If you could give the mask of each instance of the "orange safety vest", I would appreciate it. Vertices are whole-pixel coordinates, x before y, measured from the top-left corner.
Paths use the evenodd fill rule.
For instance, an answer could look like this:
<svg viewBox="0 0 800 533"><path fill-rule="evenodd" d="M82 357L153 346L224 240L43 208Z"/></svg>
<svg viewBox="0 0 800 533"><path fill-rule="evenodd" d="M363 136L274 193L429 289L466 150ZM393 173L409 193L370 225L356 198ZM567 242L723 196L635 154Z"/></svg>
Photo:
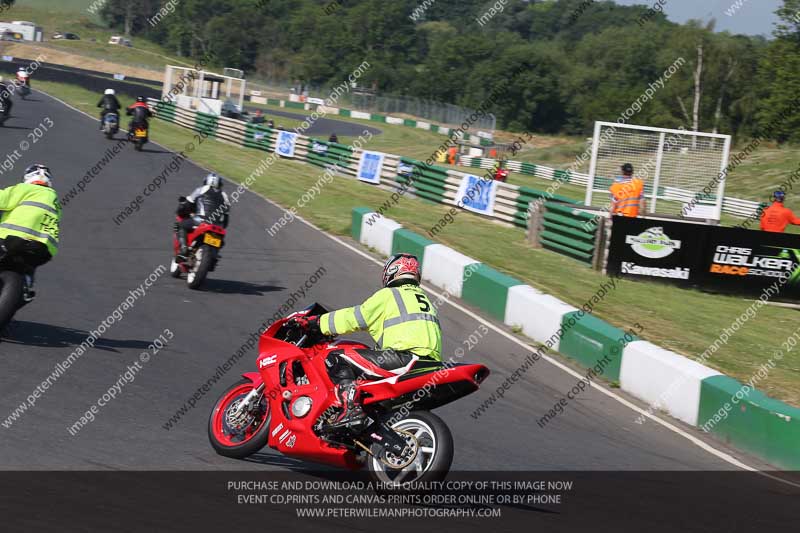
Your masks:
<svg viewBox="0 0 800 533"><path fill-rule="evenodd" d="M762 230L772 232L783 232L788 224L800 225L800 218L796 217L790 209L785 207L781 202L775 201L767 208L763 212L760 224Z"/></svg>
<svg viewBox="0 0 800 533"><path fill-rule="evenodd" d="M610 187L610 191L614 201L611 213L628 217L637 217L639 214L639 209L644 190L644 182L638 178L634 178L628 179L620 176Z"/></svg>
<svg viewBox="0 0 800 533"><path fill-rule="evenodd" d="M457 148L453 147L451 147L448 151L448 163L455 166L456 162Z"/></svg>

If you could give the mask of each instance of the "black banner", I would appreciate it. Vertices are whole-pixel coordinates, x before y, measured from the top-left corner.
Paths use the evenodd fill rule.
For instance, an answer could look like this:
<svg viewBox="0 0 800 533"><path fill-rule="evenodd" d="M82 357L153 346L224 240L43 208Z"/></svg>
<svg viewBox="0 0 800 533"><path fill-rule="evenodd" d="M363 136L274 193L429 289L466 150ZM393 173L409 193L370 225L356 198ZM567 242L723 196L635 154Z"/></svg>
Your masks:
<svg viewBox="0 0 800 533"><path fill-rule="evenodd" d="M645 279L657 279L684 284L691 284L698 269L698 252L702 247L704 226L679 222L660 221L614 216L607 267L608 274Z"/></svg>
<svg viewBox="0 0 800 533"><path fill-rule="evenodd" d="M663 221L615 216L613 222L607 265L608 274L641 279L654 279L707 289L750 295L767 294L771 299L800 301L800 235L776 233L673 221Z"/></svg>

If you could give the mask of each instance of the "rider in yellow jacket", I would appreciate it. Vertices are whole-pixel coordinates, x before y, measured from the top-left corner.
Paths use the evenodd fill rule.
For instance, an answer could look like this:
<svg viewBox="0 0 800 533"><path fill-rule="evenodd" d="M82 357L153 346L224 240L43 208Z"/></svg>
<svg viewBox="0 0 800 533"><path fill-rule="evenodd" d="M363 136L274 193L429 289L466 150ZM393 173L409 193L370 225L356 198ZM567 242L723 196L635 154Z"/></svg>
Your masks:
<svg viewBox="0 0 800 533"><path fill-rule="evenodd" d="M299 318L295 320L310 332L319 332L327 336L338 335L367 330L377 343L377 350L344 350L331 352L326 361L331 378L337 384L337 392L343 411L333 425L337 427L347 426L361 418L363 414L355 399L356 381L363 379L377 380L384 379L394 379L411 371L420 371L441 366L442 335L437 312L420 285L420 266L416 257L409 254L397 254L389 259L383 267L383 287L360 305L331 312L318 317Z"/></svg>
<svg viewBox="0 0 800 533"><path fill-rule="evenodd" d="M26 168L22 183L0 190L0 261L4 257L13 256L21 261L26 268L25 300L30 301L34 295L32 288L34 269L50 261L57 254L59 245L61 210L57 195L53 188L49 169L39 163Z"/></svg>

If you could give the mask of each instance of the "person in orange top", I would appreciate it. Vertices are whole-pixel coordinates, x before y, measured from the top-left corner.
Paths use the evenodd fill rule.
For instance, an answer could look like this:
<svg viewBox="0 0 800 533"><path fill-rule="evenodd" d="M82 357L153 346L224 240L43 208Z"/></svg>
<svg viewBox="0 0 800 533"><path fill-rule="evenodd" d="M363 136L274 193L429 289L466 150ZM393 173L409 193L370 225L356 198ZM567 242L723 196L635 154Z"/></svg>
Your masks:
<svg viewBox="0 0 800 533"><path fill-rule="evenodd" d="M633 176L634 168L630 163L624 163L621 168L623 175L617 177L615 181L610 188L610 192L612 196L611 211L612 215L620 215L628 217L638 217L640 209L644 211L644 184L642 180Z"/></svg>
<svg viewBox="0 0 800 533"><path fill-rule="evenodd" d="M776 191L773 195L773 202L769 207L765 209L762 215L760 224L761 230L765 231L782 233L788 224L800 225L800 218L796 217L792 211L783 205L785 198L785 193L782 191Z"/></svg>
<svg viewBox="0 0 800 533"><path fill-rule="evenodd" d="M455 147L451 147L448 151L448 157L447 162L452 165L455 165L456 163L458 149Z"/></svg>

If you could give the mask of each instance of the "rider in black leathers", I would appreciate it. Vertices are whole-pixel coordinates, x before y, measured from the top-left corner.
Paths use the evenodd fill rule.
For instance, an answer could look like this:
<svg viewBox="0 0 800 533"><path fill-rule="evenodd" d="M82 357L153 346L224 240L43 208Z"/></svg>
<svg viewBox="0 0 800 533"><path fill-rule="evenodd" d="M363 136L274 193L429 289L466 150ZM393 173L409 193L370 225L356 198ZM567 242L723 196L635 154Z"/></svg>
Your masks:
<svg viewBox="0 0 800 533"><path fill-rule="evenodd" d="M204 184L191 193L189 197L181 197L177 213L183 219L176 228L180 249L177 259L180 262L185 261L188 253L187 235L203 222L219 225L224 228L228 226L230 202L226 194L222 191L223 183L219 176L211 173L204 180Z"/></svg>
<svg viewBox="0 0 800 533"><path fill-rule="evenodd" d="M102 109L100 116L100 129L102 130L105 115L109 113L118 113L121 108L121 104L115 95L115 91L112 89L106 89L103 96L96 106Z"/></svg>
<svg viewBox="0 0 800 533"><path fill-rule="evenodd" d="M10 112L12 107L12 101L11 96L16 88L13 84L0 83L0 104L1 102L4 110L3 114L7 117L10 116Z"/></svg>

